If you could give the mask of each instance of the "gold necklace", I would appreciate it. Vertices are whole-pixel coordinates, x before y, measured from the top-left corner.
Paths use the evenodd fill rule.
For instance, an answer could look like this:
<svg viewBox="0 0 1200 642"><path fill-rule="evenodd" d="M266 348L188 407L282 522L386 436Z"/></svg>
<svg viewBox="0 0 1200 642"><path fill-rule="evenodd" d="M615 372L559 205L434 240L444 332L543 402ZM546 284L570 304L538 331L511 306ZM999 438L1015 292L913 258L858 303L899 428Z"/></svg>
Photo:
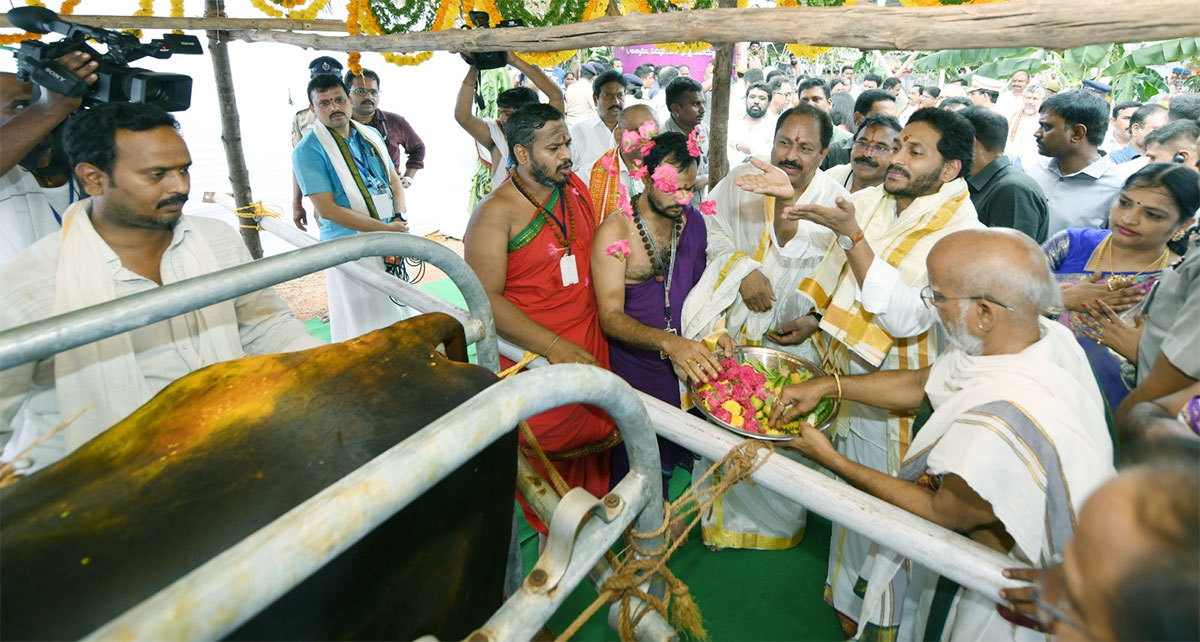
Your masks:
<svg viewBox="0 0 1200 642"><path fill-rule="evenodd" d="M1113 254L1112 233L1106 239L1109 269L1110 276L1106 280L1107 286L1110 291L1114 291L1119 290L1134 284L1137 278L1151 268L1157 267L1157 271L1161 271L1165 267L1169 257L1169 248L1165 248L1161 255L1132 276L1116 274L1113 268Z"/></svg>

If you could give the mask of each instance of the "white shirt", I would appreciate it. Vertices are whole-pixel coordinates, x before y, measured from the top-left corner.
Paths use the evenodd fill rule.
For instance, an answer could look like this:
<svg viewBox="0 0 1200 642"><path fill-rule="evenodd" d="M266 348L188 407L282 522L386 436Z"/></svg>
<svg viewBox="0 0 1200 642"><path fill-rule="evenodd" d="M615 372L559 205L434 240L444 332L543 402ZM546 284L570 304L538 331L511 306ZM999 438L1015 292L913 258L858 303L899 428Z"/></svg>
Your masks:
<svg viewBox="0 0 1200 642"><path fill-rule="evenodd" d="M1022 110L1009 117L1009 134L1004 151L1008 155L1017 156L1020 160L1022 169L1028 173L1034 166L1045 163L1047 159L1038 152L1036 141L1034 134L1039 128L1037 112L1031 115Z"/></svg>
<svg viewBox="0 0 1200 642"><path fill-rule="evenodd" d="M54 385L54 357L28 363L0 372L0 432L14 432L0 459L8 462L60 422L58 400ZM7 302L0 310L0 330L7 330L53 316L60 234L49 235L0 270L0 297ZM135 357L152 394L200 367L198 313L192 312L130 331ZM234 299L242 347L247 354L263 354L301 350L322 345L296 318L270 287ZM191 218L191 224L203 226L215 240L210 247L222 268L248 263L252 260L239 235L226 224L215 219ZM110 246L100 247L120 298L159 287L156 283L125 268ZM159 265L164 285L196 276L185 273L180 256L185 244L202 242L180 224ZM64 435L60 432L35 451L33 471L66 455Z"/></svg>
<svg viewBox="0 0 1200 642"><path fill-rule="evenodd" d="M570 123L574 123L586 118L588 114L594 111L595 105L592 89L592 81L588 79L579 79L564 91L565 115Z"/></svg>
<svg viewBox="0 0 1200 642"><path fill-rule="evenodd" d="M34 176L19 164L0 177L0 266L7 264L25 249L42 237L58 230L60 226L55 217L45 193L45 188L41 187Z"/></svg>
<svg viewBox="0 0 1200 642"><path fill-rule="evenodd" d="M596 161L606 152L615 146L612 129L602 121L598 112L594 110L590 116L570 126L572 162L573 171L581 175L585 175L589 172Z"/></svg>
<svg viewBox="0 0 1200 642"><path fill-rule="evenodd" d="M774 133L777 117L769 112L752 124L746 122L745 116L730 119L728 140L729 144L728 156L730 164L740 164L747 161L748 156L770 156L774 138ZM743 142L748 145L750 150L748 153L737 148L737 144Z"/></svg>

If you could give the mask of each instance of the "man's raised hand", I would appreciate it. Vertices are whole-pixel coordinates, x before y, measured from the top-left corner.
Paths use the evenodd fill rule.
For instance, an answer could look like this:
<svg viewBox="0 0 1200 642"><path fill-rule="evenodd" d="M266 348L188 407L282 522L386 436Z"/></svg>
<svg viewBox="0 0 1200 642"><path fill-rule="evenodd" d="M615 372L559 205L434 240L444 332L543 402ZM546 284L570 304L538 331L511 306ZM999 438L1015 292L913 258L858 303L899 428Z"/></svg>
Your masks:
<svg viewBox="0 0 1200 642"><path fill-rule="evenodd" d="M736 177L733 181L739 188L751 192L775 197L779 199L790 200L795 196L795 191L786 174L779 168L766 163L755 157L749 157L749 163L764 173L760 174L747 174Z"/></svg>
<svg viewBox="0 0 1200 642"><path fill-rule="evenodd" d="M835 200L837 207L833 208L815 204L798 204L784 208L781 214L784 219L791 220L807 220L830 229L835 233L850 236L857 232L859 228L855 215L855 207L851 200L843 197L839 197Z"/></svg>

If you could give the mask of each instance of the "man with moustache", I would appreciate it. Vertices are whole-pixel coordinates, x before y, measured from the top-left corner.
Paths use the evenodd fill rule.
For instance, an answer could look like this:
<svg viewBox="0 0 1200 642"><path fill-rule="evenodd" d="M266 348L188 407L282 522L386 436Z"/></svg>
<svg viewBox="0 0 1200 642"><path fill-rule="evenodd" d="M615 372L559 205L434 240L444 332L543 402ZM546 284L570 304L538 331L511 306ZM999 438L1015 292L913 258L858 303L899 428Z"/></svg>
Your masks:
<svg viewBox="0 0 1200 642"><path fill-rule="evenodd" d="M693 79L685 77L677 77L668 84L665 91L665 105L670 116L660 119L662 132L677 132L690 137L695 129L701 154L699 159L700 173L697 178L692 205L698 206L700 196L708 186L708 159L709 129L703 122L706 113L702 86Z"/></svg>
<svg viewBox="0 0 1200 642"><path fill-rule="evenodd" d="M61 214L76 200L75 185L70 179L70 168L63 162L61 151L54 151L52 133L81 103L80 98L71 98L40 87L38 100L33 100L34 86L21 82L13 73L0 73L0 164L0 265L7 263L23 250L44 236L59 230ZM57 61L69 71L90 84L96 80L96 63L84 52L71 52Z"/></svg>
<svg viewBox="0 0 1200 642"><path fill-rule="evenodd" d="M1149 103L1138 108L1132 115L1129 122L1130 141L1128 145L1109 154L1109 160L1115 164L1120 165L1142 157L1145 152L1145 139L1148 134L1168 123L1168 112L1167 108L1155 103ZM1140 166L1126 166L1135 171L1145 164L1144 160Z"/></svg>
<svg viewBox="0 0 1200 642"><path fill-rule="evenodd" d="M816 223L827 228L837 239L821 247L820 262L798 286L798 292L812 310L779 328L770 338L777 343L796 344L812 337L811 344L839 374L864 374L875 371L919 369L930 365L940 351L934 311L924 305L919 292L929 283L925 259L936 242L956 231L981 228L966 185L974 157L974 132L970 122L957 113L928 107L915 113L894 141L884 184L860 191L853 200L840 198L834 207L808 204L786 208L782 213L785 218ZM856 463L895 476L912 440L914 412L879 409L851 401L838 419L837 450ZM856 589L871 542L835 523L832 534L827 596L846 623L859 616L862 600Z"/></svg>
<svg viewBox="0 0 1200 642"><path fill-rule="evenodd" d="M703 215L688 203L698 170L698 157L690 155L685 135L669 131L653 138L654 145L645 159L646 173L641 180L644 189L633 199L628 216L611 216L600 227L591 245L591 264L600 323L609 340L611 369L635 388L678 408L682 402L680 379L706 382L721 370L718 361L706 345L679 335L683 302L705 270L706 227ZM659 438L665 497L672 470L680 463L691 464L691 453L681 447ZM676 191L663 191L651 176L663 164L674 168ZM628 468L627 459L619 448L613 455L613 477L621 477ZM619 240L628 244L628 257L609 250ZM732 356L732 343L726 334L720 336L727 355Z"/></svg>
<svg viewBox="0 0 1200 642"><path fill-rule="evenodd" d="M1028 73L1024 71L1018 71L1012 75L1009 82L1010 90L999 94L995 108L1001 114L1007 118L1011 118L1023 108L1024 100L1024 94L1030 83L1030 78Z"/></svg>
<svg viewBox="0 0 1200 642"><path fill-rule="evenodd" d="M351 101L352 111L351 118L360 123L375 128L382 138L387 148L394 167L398 173L402 165L400 149L404 150L404 172L400 178L403 189L409 189L418 170L424 167L425 145L407 120L400 115L377 108L380 91L380 83L378 75L372 70L364 68L359 76L347 71L344 80ZM396 211L405 211L401 208Z"/></svg>
<svg viewBox="0 0 1200 642"><path fill-rule="evenodd" d="M837 395L856 404L906 412L928 399L934 411L913 442L896 477L871 468L839 452L824 435L805 423L791 446L856 488L1009 556L1013 566L1049 567L1073 534L1080 505L1087 496L1114 475L1111 440L1105 427L1103 401L1084 352L1067 328L1041 315L1061 305L1059 290L1036 243L1016 231L995 229L962 231L944 237L927 256L928 283L921 296L954 346L928 367L880 372L839 378L823 377L784 389L772 412L774 423L803 415L823 397ZM1046 635L1015 625L998 612L991 597L941 581L936 573L878 546L872 552L864 595L858 632L862 639L975 640L1044 640Z"/></svg>
<svg viewBox="0 0 1200 642"><path fill-rule="evenodd" d="M870 89L862 92L855 101L853 115L854 127L857 128L866 117L876 114L880 114L895 117L896 113L895 96L888 92L881 89ZM836 165L849 163L852 155L853 139L848 137L837 144L830 147L829 152L822 163L821 169L827 170Z"/></svg>
<svg viewBox="0 0 1200 642"><path fill-rule="evenodd" d="M625 87L624 77L620 72L609 70L598 75L592 83L592 92L595 104L595 108L591 114L570 127L573 170L578 173L586 171L604 154L615 146L613 133L618 125L618 117L624 105Z"/></svg>
<svg viewBox="0 0 1200 642"><path fill-rule="evenodd" d="M636 104L621 110L617 120L617 127L612 131L613 147L593 163L589 178L589 188L595 221L597 226L618 208L619 202L633 198L642 191L643 182L630 177L630 170L637 170L643 163L642 145L658 134L658 125L652 109L647 104ZM627 133L631 133L629 142L623 142ZM639 134L636 140L631 137L633 133ZM643 140L642 131L649 135Z"/></svg>
<svg viewBox="0 0 1200 642"><path fill-rule="evenodd" d="M701 339L724 329L737 344L780 346L772 331L804 314L806 307L796 288L832 243L834 234L808 221L786 220L779 216L785 207L796 204L831 205L850 194L817 168L827 150L833 126L828 114L804 102L780 115L769 163L757 157L735 168L712 190L717 212L706 220L708 230L707 269L683 305L683 337ZM740 483L718 499L718 511L702 518L702 534L706 545L735 548L781 549L795 546L802 538L807 515L802 507L762 488ZM782 349L816 360L807 346L788 345Z"/></svg>
<svg viewBox="0 0 1200 642"><path fill-rule="evenodd" d="M191 158L172 115L146 104L101 103L70 118L65 134L66 151L76 179L87 196L64 211L61 231L45 236L0 270L3 304L0 308L0 330L6 330L252 261L237 231L216 219L181 215L190 187ZM70 424L36 448L21 467L29 473L56 461L127 416L176 379L208 365L255 354L301 350L321 345L268 288L0 372L0 432L14 431L0 460L11 461L65 420Z"/></svg>
<svg viewBox="0 0 1200 642"><path fill-rule="evenodd" d="M1038 84L1025 88L1021 107L1008 120L1008 135L1005 144L1004 153L1017 159L1016 163L1019 169L1030 168L1041 162L1041 157L1037 150L1037 142L1035 134L1039 128L1039 110L1046 90Z"/></svg>
<svg viewBox="0 0 1200 642"><path fill-rule="evenodd" d="M521 108L508 119L506 133L515 167L510 179L493 191L476 207L464 236L465 259L475 271L489 297L499 335L529 351L545 356L550 363L579 363L608 368L610 351L599 322L590 264L595 225L586 186L571 170L570 136L562 112L548 105L536 104ZM528 419L528 425L567 483L601 497L610 490L610 450L622 440L609 416L593 407L574 404L557 408ZM544 477L548 473L521 437L521 451ZM525 504L525 518L542 534L548 529ZM502 358L505 367L514 365Z"/></svg>
<svg viewBox="0 0 1200 642"><path fill-rule="evenodd" d="M835 166L826 172L829 177L843 186L852 194L856 193L868 187L872 187L882 184L885 178L887 161L895 138L902 128L897 118L877 113L861 121L852 149L851 163Z"/></svg>
<svg viewBox="0 0 1200 642"><path fill-rule="evenodd" d="M731 162L742 163L750 156L764 156L769 155L773 140L774 125L778 115L768 115L768 109L774 95L769 85L758 82L747 90L745 102L745 115L731 120L729 127L729 158Z"/></svg>
<svg viewBox="0 0 1200 642"><path fill-rule="evenodd" d="M1126 147L1130 142L1130 120L1134 112L1144 104L1139 101L1130 100L1117 103L1112 107L1108 131L1102 149L1109 154Z"/></svg>
<svg viewBox="0 0 1200 642"><path fill-rule="evenodd" d="M320 230L320 240L325 241L353 235L359 232L408 230L401 211L403 188L383 139L374 128L359 123L350 117L351 103L341 79L331 75L318 75L311 80L307 88L310 106L318 120L292 152L293 169L301 190L311 201L318 215L324 220ZM331 340L341 342L392 324L405 318L404 310L385 294L353 279L336 268L326 270ZM365 268L385 274L382 257L365 257L356 262Z"/></svg>

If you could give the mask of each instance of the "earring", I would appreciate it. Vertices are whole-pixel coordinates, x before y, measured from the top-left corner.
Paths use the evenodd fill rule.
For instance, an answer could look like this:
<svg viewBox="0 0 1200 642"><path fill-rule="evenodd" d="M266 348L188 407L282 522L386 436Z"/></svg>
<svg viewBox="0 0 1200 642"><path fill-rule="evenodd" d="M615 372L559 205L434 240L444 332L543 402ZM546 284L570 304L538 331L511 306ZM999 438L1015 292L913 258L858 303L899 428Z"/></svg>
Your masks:
<svg viewBox="0 0 1200 642"><path fill-rule="evenodd" d="M1187 232L1187 226L1181 226L1171 238L1172 241L1177 242L1181 241L1185 236Z"/></svg>

